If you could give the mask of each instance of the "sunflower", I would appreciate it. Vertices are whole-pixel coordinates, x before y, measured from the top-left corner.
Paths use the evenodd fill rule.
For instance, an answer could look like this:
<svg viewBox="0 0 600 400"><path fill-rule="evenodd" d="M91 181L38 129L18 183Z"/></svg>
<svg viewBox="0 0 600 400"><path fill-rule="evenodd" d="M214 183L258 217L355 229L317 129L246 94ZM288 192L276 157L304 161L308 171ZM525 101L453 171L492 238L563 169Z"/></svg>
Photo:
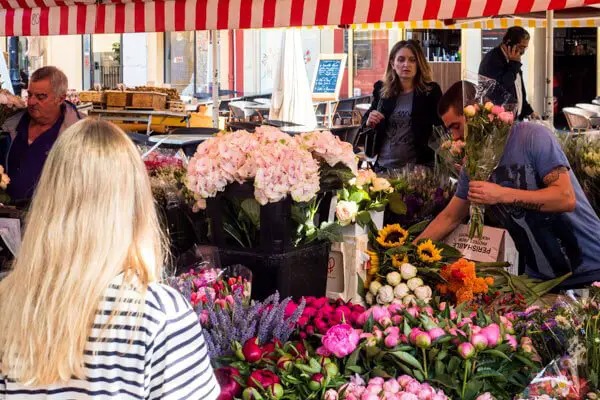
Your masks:
<svg viewBox="0 0 600 400"><path fill-rule="evenodd" d="M418 245L417 249L417 253L421 261L428 263L433 263L442 260L441 249L439 249L433 244L431 240L428 240Z"/></svg>
<svg viewBox="0 0 600 400"><path fill-rule="evenodd" d="M369 261L368 272L369 275L374 275L378 272L380 264L378 252L375 252L367 250L367 254L369 255L370 259Z"/></svg>
<svg viewBox="0 0 600 400"><path fill-rule="evenodd" d="M391 258L393 267L399 268L404 264L409 262L409 259L407 254L393 254Z"/></svg>
<svg viewBox="0 0 600 400"><path fill-rule="evenodd" d="M409 235L408 231L404 229L398 224L394 224L392 225L388 225L386 226L378 232L377 242L382 246L386 248L392 248L404 245Z"/></svg>

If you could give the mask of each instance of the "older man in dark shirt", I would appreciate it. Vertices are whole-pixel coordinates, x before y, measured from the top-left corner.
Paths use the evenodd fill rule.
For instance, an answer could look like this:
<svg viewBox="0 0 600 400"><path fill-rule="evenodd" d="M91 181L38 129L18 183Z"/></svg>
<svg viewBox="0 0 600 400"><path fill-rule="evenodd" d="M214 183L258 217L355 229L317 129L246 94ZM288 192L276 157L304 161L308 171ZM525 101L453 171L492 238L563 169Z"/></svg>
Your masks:
<svg viewBox="0 0 600 400"><path fill-rule="evenodd" d="M37 69L31 76L28 89L28 105L27 110L17 114L8 119L2 128L10 133L12 140L6 162L6 170L12 181L6 190L14 201L27 200L31 198L40 176L48 154L59 134L81 118L74 105L65 100L68 86L68 80L64 73L55 67L50 66Z"/></svg>

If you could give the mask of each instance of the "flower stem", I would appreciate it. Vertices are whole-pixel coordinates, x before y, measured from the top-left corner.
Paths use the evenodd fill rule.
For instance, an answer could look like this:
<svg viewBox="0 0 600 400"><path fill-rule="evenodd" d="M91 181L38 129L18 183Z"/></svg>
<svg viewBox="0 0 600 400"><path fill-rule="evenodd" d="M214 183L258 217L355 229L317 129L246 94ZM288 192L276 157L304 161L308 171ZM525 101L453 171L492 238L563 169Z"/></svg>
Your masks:
<svg viewBox="0 0 600 400"><path fill-rule="evenodd" d="M468 371L470 368L470 362L467 360L465 363L464 369L463 382L461 394L461 399L464 399L465 395L466 388L467 384Z"/></svg>
<svg viewBox="0 0 600 400"><path fill-rule="evenodd" d="M422 349L423 357L423 365L424 369L425 381L429 380L428 375L427 356L426 351L423 347Z"/></svg>

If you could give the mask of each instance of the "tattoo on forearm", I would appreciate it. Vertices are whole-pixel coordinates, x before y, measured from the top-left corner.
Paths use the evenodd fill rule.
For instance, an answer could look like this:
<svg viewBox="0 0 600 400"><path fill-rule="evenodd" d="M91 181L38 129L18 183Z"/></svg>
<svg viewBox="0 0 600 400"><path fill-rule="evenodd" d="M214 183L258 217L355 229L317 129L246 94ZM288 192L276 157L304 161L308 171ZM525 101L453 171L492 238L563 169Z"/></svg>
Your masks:
<svg viewBox="0 0 600 400"><path fill-rule="evenodd" d="M568 172L567 168L562 166L556 168L546 175L543 179L544 185L548 186L556 182L559 178L561 174L566 173Z"/></svg>
<svg viewBox="0 0 600 400"><path fill-rule="evenodd" d="M516 200L512 203L514 207L518 207L536 211L540 211L543 206L541 203L527 202Z"/></svg>

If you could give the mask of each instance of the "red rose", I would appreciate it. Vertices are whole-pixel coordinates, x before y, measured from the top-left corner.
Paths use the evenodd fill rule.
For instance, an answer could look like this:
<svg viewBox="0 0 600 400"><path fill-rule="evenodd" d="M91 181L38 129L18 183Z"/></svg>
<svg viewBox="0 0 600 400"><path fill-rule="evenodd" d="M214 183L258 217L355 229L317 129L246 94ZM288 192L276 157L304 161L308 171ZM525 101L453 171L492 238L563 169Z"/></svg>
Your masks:
<svg viewBox="0 0 600 400"><path fill-rule="evenodd" d="M319 309L325 306L325 305L329 305L329 299L325 297L315 299L312 303L312 306L317 309Z"/></svg>
<svg viewBox="0 0 600 400"><path fill-rule="evenodd" d="M314 326L310 325L307 325L305 329L306 334L310 335L314 335L315 334L315 330Z"/></svg>
<svg viewBox="0 0 600 400"><path fill-rule="evenodd" d="M303 316L299 318L298 323L297 323L300 328L304 328L307 324L309 322L309 318L304 316Z"/></svg>
<svg viewBox="0 0 600 400"><path fill-rule="evenodd" d="M314 324L316 328L320 333L325 334L329 328L328 324L327 324L321 319L316 319L314 322Z"/></svg>
<svg viewBox="0 0 600 400"><path fill-rule="evenodd" d="M350 323L351 313L351 309L346 306L341 306L334 310L333 319L336 323L341 323L345 321L346 323Z"/></svg>
<svg viewBox="0 0 600 400"><path fill-rule="evenodd" d="M266 370L257 370L252 373L249 378L247 384L249 387L259 388L259 383L263 388L267 388L272 385L276 383L280 383L279 378L273 372Z"/></svg>
<svg viewBox="0 0 600 400"><path fill-rule="evenodd" d="M287 305L285 311L284 316L287 318L291 316L296 310L298 306L298 305L293 302L290 301Z"/></svg>
<svg viewBox="0 0 600 400"><path fill-rule="evenodd" d="M302 315L308 318L313 318L317 313L317 309L312 307L306 307L304 310Z"/></svg>
<svg viewBox="0 0 600 400"><path fill-rule="evenodd" d="M309 297L304 297L305 301L305 303L306 307L307 307L313 304L316 299L316 297L312 296L307 296Z"/></svg>

